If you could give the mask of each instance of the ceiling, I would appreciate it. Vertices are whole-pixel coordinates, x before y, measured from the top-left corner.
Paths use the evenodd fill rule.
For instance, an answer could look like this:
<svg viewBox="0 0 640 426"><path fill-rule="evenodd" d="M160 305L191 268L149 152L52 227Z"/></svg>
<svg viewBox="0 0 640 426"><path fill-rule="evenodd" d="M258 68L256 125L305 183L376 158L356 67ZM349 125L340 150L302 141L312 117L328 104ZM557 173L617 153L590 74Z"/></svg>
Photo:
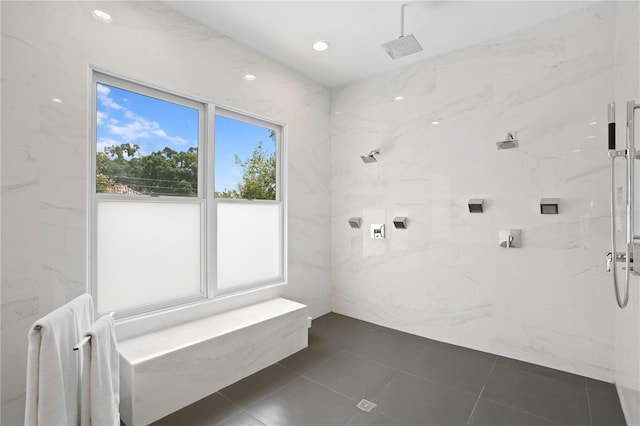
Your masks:
<svg viewBox="0 0 640 426"><path fill-rule="evenodd" d="M336 87L386 71L467 46L559 16L594 3L589 1L417 1L409 3L405 10L405 35L414 34L423 48L422 52L392 60L379 45L400 37L400 10L403 2L395 1L168 1L163 3L180 12L293 69L328 87ZM315 52L311 47L316 40L326 40L331 47L325 52Z"/></svg>

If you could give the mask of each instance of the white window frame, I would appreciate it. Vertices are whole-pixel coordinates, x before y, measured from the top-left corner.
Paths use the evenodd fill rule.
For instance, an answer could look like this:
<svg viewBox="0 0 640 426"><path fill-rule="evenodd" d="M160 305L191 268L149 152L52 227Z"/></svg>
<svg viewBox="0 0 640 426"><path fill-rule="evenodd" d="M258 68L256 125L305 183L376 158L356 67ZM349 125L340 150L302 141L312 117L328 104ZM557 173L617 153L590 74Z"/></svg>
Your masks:
<svg viewBox="0 0 640 426"><path fill-rule="evenodd" d="M210 126L211 131L215 132L215 116L218 115L273 130L277 136L275 141L276 149L276 200L270 200L227 198L214 198L214 190L207 192L211 197L209 204L213 206L209 211L211 230L217 226L217 214L218 204L227 203L246 204L275 204L280 206L280 237L279 246L280 254L279 277L262 281L250 283L225 290L218 290L217 286L210 290L217 296L222 296L246 290L287 282L287 234L286 221L287 213L285 199L286 189L285 185L286 179L283 177L286 171L282 168L284 152L285 125L275 123L250 114L227 108L219 107L212 109L210 120L214 125ZM217 283L217 239L209 238L212 245L209 250L212 255L212 261L215 265L209 276L209 283ZM211 149L212 153L211 158L214 165L210 170L215 171L215 145ZM215 174L212 174L212 181L215 189Z"/></svg>
<svg viewBox="0 0 640 426"><path fill-rule="evenodd" d="M116 312L116 318L144 315L183 305L202 303L213 299L243 293L257 289L283 285L287 283L288 254L286 184L286 124L231 108L221 106L209 101L192 96L188 96L91 66L89 70L89 110L90 115L89 122L89 237L88 250L89 254L88 275L90 281L89 290L98 305L97 258L97 218L98 204L101 200L123 202L156 203L160 202L200 204L201 212L201 232L203 236L200 249L201 287L199 294L162 302L139 305ZM198 135L198 174L197 197L179 196L158 196L97 193L96 187L97 120L97 83L104 84L199 110ZM280 208L280 245L280 277L251 283L222 291L217 290L217 203L259 203L278 204ZM215 153L214 126L216 114L264 127L276 131L276 200L215 199Z"/></svg>

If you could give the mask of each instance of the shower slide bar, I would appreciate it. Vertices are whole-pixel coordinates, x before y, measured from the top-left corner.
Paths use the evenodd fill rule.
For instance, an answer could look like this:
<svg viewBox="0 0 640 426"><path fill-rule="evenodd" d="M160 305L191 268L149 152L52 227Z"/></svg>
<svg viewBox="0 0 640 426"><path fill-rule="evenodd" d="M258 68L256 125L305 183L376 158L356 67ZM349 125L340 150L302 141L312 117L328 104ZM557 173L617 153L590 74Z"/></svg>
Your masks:
<svg viewBox="0 0 640 426"><path fill-rule="evenodd" d="M635 110L640 108L640 104L635 103L635 101L627 101L626 145L624 150L616 150L615 131L615 103L608 103L608 155L611 161L610 192L611 224L611 252L606 254L607 264L606 272L612 272L614 286L617 304L620 308L624 308L628 305L630 275L640 275L640 268L633 268L634 259L640 259L640 236L635 235L634 228L635 202L635 160L640 158L635 149ZM626 179L625 205L626 227L626 240L624 252L616 252L616 245L615 185L615 159L622 156L626 164ZM624 263L625 278L624 283L624 291L621 293L616 266L617 262Z"/></svg>

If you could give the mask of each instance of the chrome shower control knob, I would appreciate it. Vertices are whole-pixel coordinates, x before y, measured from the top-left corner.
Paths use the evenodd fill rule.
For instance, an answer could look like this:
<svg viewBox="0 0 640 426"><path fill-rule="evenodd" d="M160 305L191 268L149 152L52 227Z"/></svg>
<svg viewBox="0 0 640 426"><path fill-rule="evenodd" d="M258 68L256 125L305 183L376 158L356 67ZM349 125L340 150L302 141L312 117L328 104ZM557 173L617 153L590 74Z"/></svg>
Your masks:
<svg viewBox="0 0 640 426"><path fill-rule="evenodd" d="M606 272L610 272L611 270L611 265L613 261L613 257L611 252L608 252L606 255Z"/></svg>

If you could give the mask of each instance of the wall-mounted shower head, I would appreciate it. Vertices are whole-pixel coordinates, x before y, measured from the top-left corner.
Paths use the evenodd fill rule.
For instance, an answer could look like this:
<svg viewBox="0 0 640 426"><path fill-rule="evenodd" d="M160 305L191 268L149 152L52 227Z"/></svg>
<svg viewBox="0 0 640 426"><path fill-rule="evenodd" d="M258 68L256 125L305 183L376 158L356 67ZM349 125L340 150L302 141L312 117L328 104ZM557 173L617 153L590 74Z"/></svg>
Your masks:
<svg viewBox="0 0 640 426"><path fill-rule="evenodd" d="M368 155L362 155L360 156L363 162L367 164L377 162L377 157L380 153L380 149L376 149L371 151Z"/></svg>
<svg viewBox="0 0 640 426"><path fill-rule="evenodd" d="M401 33L399 38L381 45L381 46L392 59L397 59L423 50L421 46L413 34L405 36L404 33L404 8L408 5L404 3L401 7Z"/></svg>
<svg viewBox="0 0 640 426"><path fill-rule="evenodd" d="M499 150L503 150L507 149L518 148L519 146L518 140L515 137L515 132L509 132L507 135L506 139L503 141L496 142L497 148Z"/></svg>

